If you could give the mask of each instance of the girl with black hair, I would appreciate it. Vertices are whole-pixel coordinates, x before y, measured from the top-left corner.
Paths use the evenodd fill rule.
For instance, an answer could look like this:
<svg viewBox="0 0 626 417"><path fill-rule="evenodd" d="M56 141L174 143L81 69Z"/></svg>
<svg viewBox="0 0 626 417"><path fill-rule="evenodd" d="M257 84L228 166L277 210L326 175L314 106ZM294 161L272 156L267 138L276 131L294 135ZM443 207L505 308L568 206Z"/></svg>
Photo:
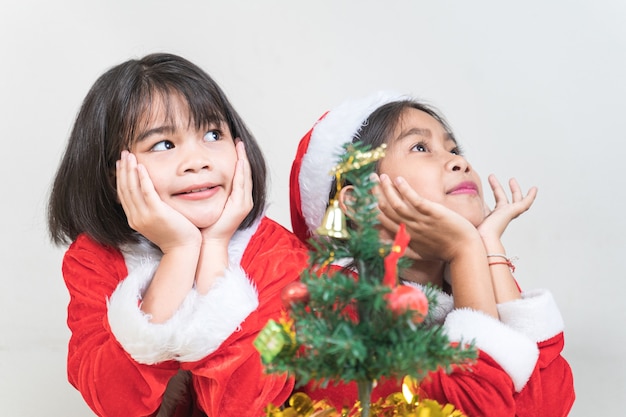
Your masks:
<svg viewBox="0 0 626 417"><path fill-rule="evenodd" d="M279 318L283 307L280 294L283 287L298 278L308 259L307 249L286 229L264 216L266 197L266 165L257 142L215 81L197 66L179 56L157 53L119 64L99 77L84 100L56 175L49 200L48 223L53 243L70 245L64 257L62 271L70 296L68 323L71 333L68 355L68 379L98 416L259 416L268 403L282 404L292 391L294 381L286 376L264 375L260 357L252 342L268 320Z"/></svg>

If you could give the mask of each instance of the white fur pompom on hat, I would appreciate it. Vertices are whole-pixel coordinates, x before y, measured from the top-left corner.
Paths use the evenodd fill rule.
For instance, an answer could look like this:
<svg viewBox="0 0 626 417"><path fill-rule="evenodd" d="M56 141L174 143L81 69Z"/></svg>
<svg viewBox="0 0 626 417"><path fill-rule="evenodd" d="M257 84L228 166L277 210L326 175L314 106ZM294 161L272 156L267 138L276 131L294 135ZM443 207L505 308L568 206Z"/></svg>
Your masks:
<svg viewBox="0 0 626 417"><path fill-rule="evenodd" d="M382 105L396 101L411 99L409 96L388 91L382 91L361 99L351 100L346 101L323 115L306 135L300 141L292 166L290 180L290 200L292 230L301 240L306 241L321 223L328 203L328 199L334 177L331 173L332 168L338 163L340 155L344 152L343 145L351 142L365 124L370 115Z"/></svg>

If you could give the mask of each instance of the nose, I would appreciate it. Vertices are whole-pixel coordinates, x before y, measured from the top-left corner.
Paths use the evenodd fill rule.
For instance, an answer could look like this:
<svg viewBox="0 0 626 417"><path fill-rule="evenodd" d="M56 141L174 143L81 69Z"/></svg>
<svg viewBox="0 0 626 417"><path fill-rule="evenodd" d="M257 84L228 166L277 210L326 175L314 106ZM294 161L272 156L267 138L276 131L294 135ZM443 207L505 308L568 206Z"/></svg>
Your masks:
<svg viewBox="0 0 626 417"><path fill-rule="evenodd" d="M194 173L202 171L204 169L210 169L212 165L210 154L206 148L202 146L198 146L194 144L188 144L181 149L180 150L181 156L180 167L180 171L184 173Z"/></svg>
<svg viewBox="0 0 626 417"><path fill-rule="evenodd" d="M446 168L452 171L460 171L466 173L471 171L471 167L469 163L463 156L459 155L452 155L446 164Z"/></svg>

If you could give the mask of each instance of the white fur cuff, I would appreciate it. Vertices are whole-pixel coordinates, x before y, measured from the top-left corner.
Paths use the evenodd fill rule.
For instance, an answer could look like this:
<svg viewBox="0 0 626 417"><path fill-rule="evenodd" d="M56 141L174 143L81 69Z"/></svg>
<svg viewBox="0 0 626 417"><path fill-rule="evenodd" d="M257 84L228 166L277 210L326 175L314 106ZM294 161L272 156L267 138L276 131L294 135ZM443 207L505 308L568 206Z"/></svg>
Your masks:
<svg viewBox="0 0 626 417"><path fill-rule="evenodd" d="M175 336L175 359L182 362L190 362L199 360L213 352L234 332L239 328L247 316L255 310L259 303L256 289L248 279L244 271L238 265L227 270L224 277L219 278L207 295L200 295L194 291L196 299L193 314L182 324L182 328Z"/></svg>
<svg viewBox="0 0 626 417"><path fill-rule="evenodd" d="M548 290L535 290L522 293L522 299L500 304L497 306L501 321L510 327L524 334L534 342L541 342L549 339L564 330L564 322L560 312L552 295Z"/></svg>
<svg viewBox="0 0 626 417"><path fill-rule="evenodd" d="M224 277L220 277L207 295L200 295L194 289L188 294L183 303L172 317L164 323L152 323L149 316L141 311L139 303L143 290L137 277L152 276L156 265L146 264L137 268L119 285L110 298L108 309L109 324L114 335L123 348L139 363L152 364L174 359L180 361L196 361L215 351L224 340L239 327L244 320L258 305L258 298L256 290L240 267L227 270Z"/></svg>
<svg viewBox="0 0 626 417"><path fill-rule="evenodd" d="M189 315L193 306L193 293L188 295L179 309L170 320L163 323L152 323L150 315L144 313L140 308L140 302L146 282L145 277L152 277L158 263L154 262L147 262L135 268L125 280L121 282L111 296L108 302L108 320L112 332L124 349L139 363L152 364L173 359L172 349L174 345L174 337L183 324L183 318Z"/></svg>
<svg viewBox="0 0 626 417"><path fill-rule="evenodd" d="M517 392L521 391L533 372L539 355L538 347L524 335L515 331L496 319L481 312L469 309L458 309L451 312L447 317L444 326L451 341L467 343L473 340L476 347L491 356L505 371L511 378Z"/></svg>

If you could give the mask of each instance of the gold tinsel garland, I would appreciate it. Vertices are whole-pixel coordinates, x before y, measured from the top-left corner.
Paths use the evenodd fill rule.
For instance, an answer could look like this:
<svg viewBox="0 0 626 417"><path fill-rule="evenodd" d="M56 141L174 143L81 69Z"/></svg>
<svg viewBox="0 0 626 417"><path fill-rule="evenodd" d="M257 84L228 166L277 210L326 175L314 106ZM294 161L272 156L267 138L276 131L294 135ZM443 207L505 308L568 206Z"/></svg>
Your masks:
<svg viewBox="0 0 626 417"><path fill-rule="evenodd" d="M370 405L370 415L380 417L466 417L463 413L450 404L441 405L436 401L427 399L419 400L414 396L410 401L406 401L405 394L398 392L390 395ZM324 401L314 401L304 393L295 393L289 400L289 406L283 409L271 405L266 408L266 417L361 417L361 410L359 401L350 409L337 410Z"/></svg>

